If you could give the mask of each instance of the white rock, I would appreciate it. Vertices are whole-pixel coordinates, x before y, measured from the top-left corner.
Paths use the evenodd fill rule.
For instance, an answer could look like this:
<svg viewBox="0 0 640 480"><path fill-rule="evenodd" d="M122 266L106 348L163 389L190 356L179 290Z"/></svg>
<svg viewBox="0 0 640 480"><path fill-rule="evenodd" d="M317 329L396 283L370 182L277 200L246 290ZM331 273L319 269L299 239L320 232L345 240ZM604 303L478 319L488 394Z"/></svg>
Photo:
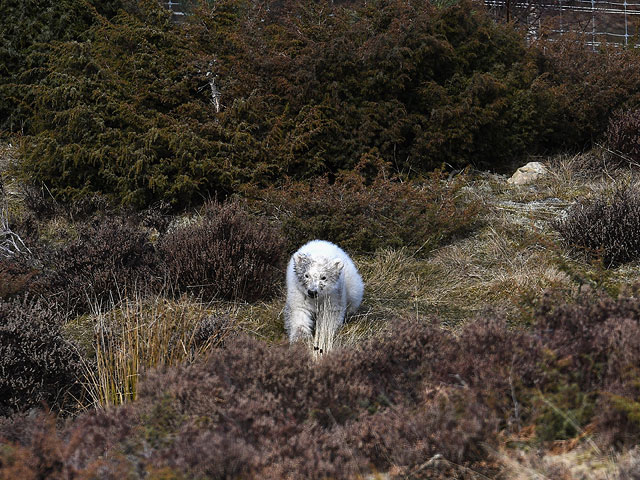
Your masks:
<svg viewBox="0 0 640 480"><path fill-rule="evenodd" d="M534 182L543 176L547 174L547 169L541 162L531 162L517 169L513 176L507 180L508 183L516 185L522 185Z"/></svg>

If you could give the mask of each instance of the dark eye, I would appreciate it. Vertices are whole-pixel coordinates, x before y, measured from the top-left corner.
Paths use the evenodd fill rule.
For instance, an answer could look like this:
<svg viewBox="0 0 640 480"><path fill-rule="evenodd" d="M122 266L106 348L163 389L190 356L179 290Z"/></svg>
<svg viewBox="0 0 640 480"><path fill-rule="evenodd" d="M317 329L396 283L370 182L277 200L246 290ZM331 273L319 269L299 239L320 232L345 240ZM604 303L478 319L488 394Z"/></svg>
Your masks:
<svg viewBox="0 0 640 480"><path fill-rule="evenodd" d="M326 280L326 276L322 276L321 279L321 280L325 281L323 280Z"/></svg>
<svg viewBox="0 0 640 480"><path fill-rule="evenodd" d="M307 274L304 275L305 278L309 278L309 275Z"/></svg>

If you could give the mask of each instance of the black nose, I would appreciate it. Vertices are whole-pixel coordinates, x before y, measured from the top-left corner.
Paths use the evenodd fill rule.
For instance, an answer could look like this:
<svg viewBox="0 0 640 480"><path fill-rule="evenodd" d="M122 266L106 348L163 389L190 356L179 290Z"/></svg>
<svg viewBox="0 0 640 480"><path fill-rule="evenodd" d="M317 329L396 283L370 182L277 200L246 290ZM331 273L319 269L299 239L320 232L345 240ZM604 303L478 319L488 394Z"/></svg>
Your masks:
<svg viewBox="0 0 640 480"><path fill-rule="evenodd" d="M308 290L307 293L310 298L316 298L317 296L317 291L312 290Z"/></svg>

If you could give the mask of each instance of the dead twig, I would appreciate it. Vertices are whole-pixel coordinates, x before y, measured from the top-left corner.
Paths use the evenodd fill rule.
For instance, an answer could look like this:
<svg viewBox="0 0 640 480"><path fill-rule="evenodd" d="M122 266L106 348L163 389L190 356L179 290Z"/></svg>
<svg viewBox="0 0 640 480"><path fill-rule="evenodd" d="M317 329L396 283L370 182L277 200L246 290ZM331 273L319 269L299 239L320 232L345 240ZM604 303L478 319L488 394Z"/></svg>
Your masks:
<svg viewBox="0 0 640 480"><path fill-rule="evenodd" d="M8 214L8 207L6 203L0 208L0 256L9 257L19 254L27 253L31 255L31 252L19 235L12 231L9 225Z"/></svg>

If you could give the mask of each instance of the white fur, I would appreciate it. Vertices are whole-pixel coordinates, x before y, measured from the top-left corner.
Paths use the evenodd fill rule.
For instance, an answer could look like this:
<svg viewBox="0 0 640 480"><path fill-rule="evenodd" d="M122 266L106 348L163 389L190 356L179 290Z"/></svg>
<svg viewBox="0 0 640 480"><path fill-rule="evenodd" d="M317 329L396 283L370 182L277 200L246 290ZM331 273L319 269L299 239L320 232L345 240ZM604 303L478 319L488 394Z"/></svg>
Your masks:
<svg viewBox="0 0 640 480"><path fill-rule="evenodd" d="M285 325L291 342L312 337L318 319L328 323L329 328L335 333L344 322L346 315L353 314L359 307L363 297L364 285L355 265L348 255L336 245L330 242L321 240L313 240L300 248L290 259L286 272L287 296L285 311ZM309 295L318 292L315 298Z"/></svg>

